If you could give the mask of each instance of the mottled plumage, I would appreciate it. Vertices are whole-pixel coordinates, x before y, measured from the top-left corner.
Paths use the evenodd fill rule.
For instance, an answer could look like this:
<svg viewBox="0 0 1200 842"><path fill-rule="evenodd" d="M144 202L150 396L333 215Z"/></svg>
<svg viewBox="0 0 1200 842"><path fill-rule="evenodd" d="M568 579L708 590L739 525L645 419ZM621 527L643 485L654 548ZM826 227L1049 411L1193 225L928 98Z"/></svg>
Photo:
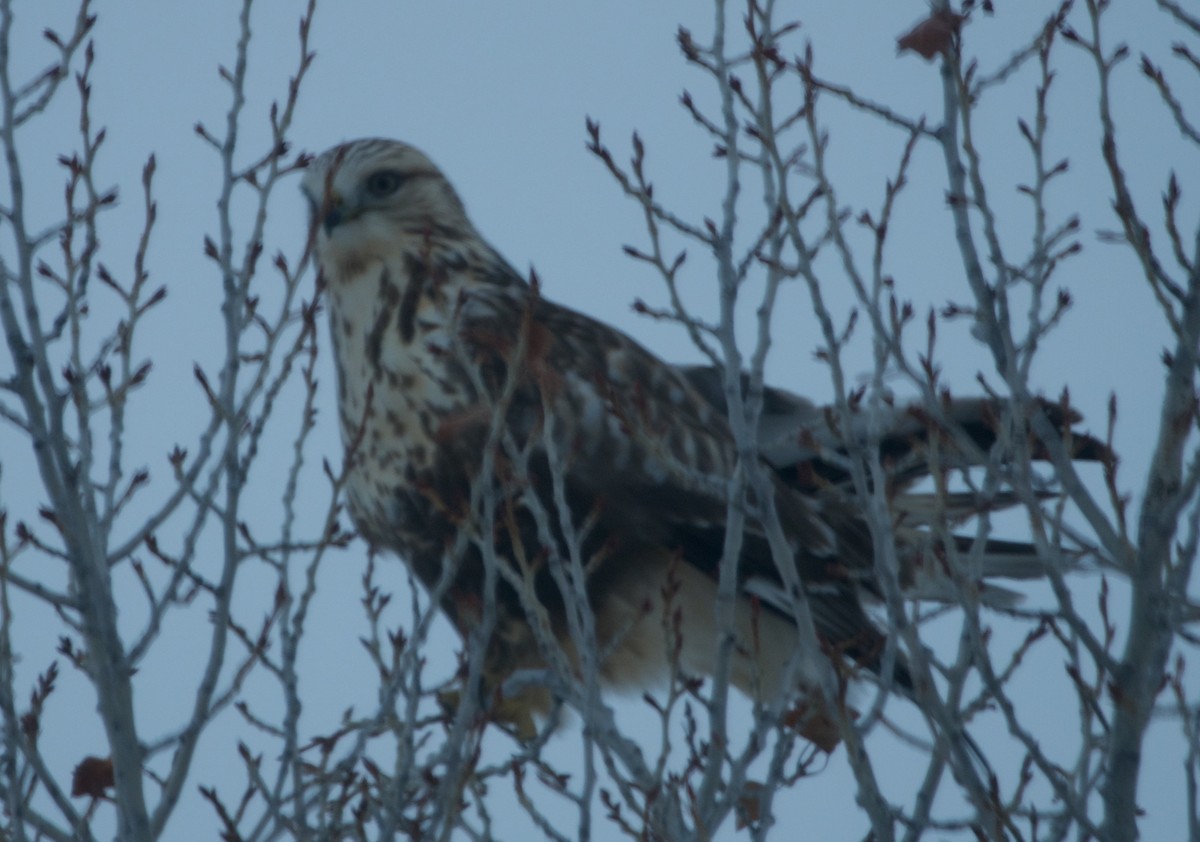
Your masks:
<svg viewBox="0 0 1200 842"><path fill-rule="evenodd" d="M326 288L338 378L338 402L348 469L346 492L350 512L362 536L375 548L395 551L433 589L450 569L441 606L462 632L477 625L484 613L485 551L524 575L536 603L523 600L511 577L502 577L491 604L498 614L484 672L493 691L515 670L547 662L530 627L529 607L538 604L569 663L579 664L555 567L569 551L568 532L578 536L605 680L641 686L665 674L674 650L663 616L666 593L679 613L681 669L697 675L712 671L717 638L714 609L717 571L725 540L726 488L737 456L713 373L668 366L619 331L541 297L475 230L450 183L420 151L393 140L363 140L336 147L313 161L302 185L313 209L315 251ZM830 475L810 481L829 462L805 444L822 429L800 398L772 392L781 411L764 415L764 452L789 545L825 649L878 672L886 639L865 613L861 597L872 589L873 556L868 533L848 490ZM803 684L806 667L790 665L797 641L772 556L759 525L749 519L739 560L738 656L733 667L733 681L748 693L766 696ZM479 479L492 488L498 501L492 535L480 535ZM544 713L550 700L535 691L521 703ZM893 677L902 687L910 681L901 655ZM557 486L548 448L562 467Z"/></svg>

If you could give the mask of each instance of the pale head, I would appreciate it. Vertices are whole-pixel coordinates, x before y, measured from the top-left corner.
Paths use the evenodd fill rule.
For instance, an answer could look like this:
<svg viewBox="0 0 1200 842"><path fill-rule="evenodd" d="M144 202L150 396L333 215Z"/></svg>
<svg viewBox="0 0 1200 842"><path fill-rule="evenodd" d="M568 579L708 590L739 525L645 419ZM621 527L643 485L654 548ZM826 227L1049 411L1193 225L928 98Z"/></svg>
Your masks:
<svg viewBox="0 0 1200 842"><path fill-rule="evenodd" d="M354 277L418 239L456 239L475 235L458 195L439 170L422 152L402 142L385 139L366 139L340 144L312 160L300 186L309 202L316 255L328 279Z"/></svg>

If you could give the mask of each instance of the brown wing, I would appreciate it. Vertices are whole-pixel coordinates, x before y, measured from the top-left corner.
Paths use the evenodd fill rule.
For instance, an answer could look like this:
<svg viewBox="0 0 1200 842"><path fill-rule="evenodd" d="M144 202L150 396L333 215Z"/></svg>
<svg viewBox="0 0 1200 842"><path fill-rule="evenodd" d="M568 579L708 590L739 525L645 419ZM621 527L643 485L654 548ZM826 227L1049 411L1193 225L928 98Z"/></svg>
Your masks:
<svg viewBox="0 0 1200 842"><path fill-rule="evenodd" d="M587 560L639 558L647 546L680 553L685 562L715 580L724 551L728 483L736 462L736 449L723 411L699 394L682 371L659 360L625 335L582 314L554 304L526 290L489 288L472 291L462 305L460 331L493 396L509 393L506 428L536 456L529 462L542 498L549 505L552 477L538 436L548 438L564 464L562 477L574 524L590 524L584 549ZM775 478L776 502L823 643L877 670L884 639L862 608L858 588L873 559L865 528L853 510L832 496L803 494ZM748 518L739 561L739 581L745 596L788 618L792 598L785 592L761 525ZM611 571L596 563L596 581L600 586ZM907 686L907 670L899 662L895 678ZM536 544L537 536L528 533L521 540Z"/></svg>

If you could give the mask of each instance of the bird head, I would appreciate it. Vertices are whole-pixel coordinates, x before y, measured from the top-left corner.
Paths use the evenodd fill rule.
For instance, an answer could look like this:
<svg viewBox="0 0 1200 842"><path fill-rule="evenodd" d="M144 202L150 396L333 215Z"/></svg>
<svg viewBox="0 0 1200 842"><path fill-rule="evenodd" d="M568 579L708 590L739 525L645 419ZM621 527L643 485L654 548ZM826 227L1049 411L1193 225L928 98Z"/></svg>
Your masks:
<svg viewBox="0 0 1200 842"><path fill-rule="evenodd" d="M327 276L354 277L407 243L468 236L474 233L460 198L438 168L420 151L402 142L384 139L366 139L340 144L312 160L300 186L310 205L313 244Z"/></svg>

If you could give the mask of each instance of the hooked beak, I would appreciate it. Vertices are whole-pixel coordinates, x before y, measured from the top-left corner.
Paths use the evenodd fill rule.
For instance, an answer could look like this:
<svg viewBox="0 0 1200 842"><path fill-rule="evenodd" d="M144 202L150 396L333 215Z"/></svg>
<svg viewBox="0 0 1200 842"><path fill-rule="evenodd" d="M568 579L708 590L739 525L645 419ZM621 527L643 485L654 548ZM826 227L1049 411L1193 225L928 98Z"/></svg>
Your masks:
<svg viewBox="0 0 1200 842"><path fill-rule="evenodd" d="M352 217L347 208L342 198L337 193L329 193L321 204L314 202L312 206L314 218L324 230L328 236L335 228Z"/></svg>

